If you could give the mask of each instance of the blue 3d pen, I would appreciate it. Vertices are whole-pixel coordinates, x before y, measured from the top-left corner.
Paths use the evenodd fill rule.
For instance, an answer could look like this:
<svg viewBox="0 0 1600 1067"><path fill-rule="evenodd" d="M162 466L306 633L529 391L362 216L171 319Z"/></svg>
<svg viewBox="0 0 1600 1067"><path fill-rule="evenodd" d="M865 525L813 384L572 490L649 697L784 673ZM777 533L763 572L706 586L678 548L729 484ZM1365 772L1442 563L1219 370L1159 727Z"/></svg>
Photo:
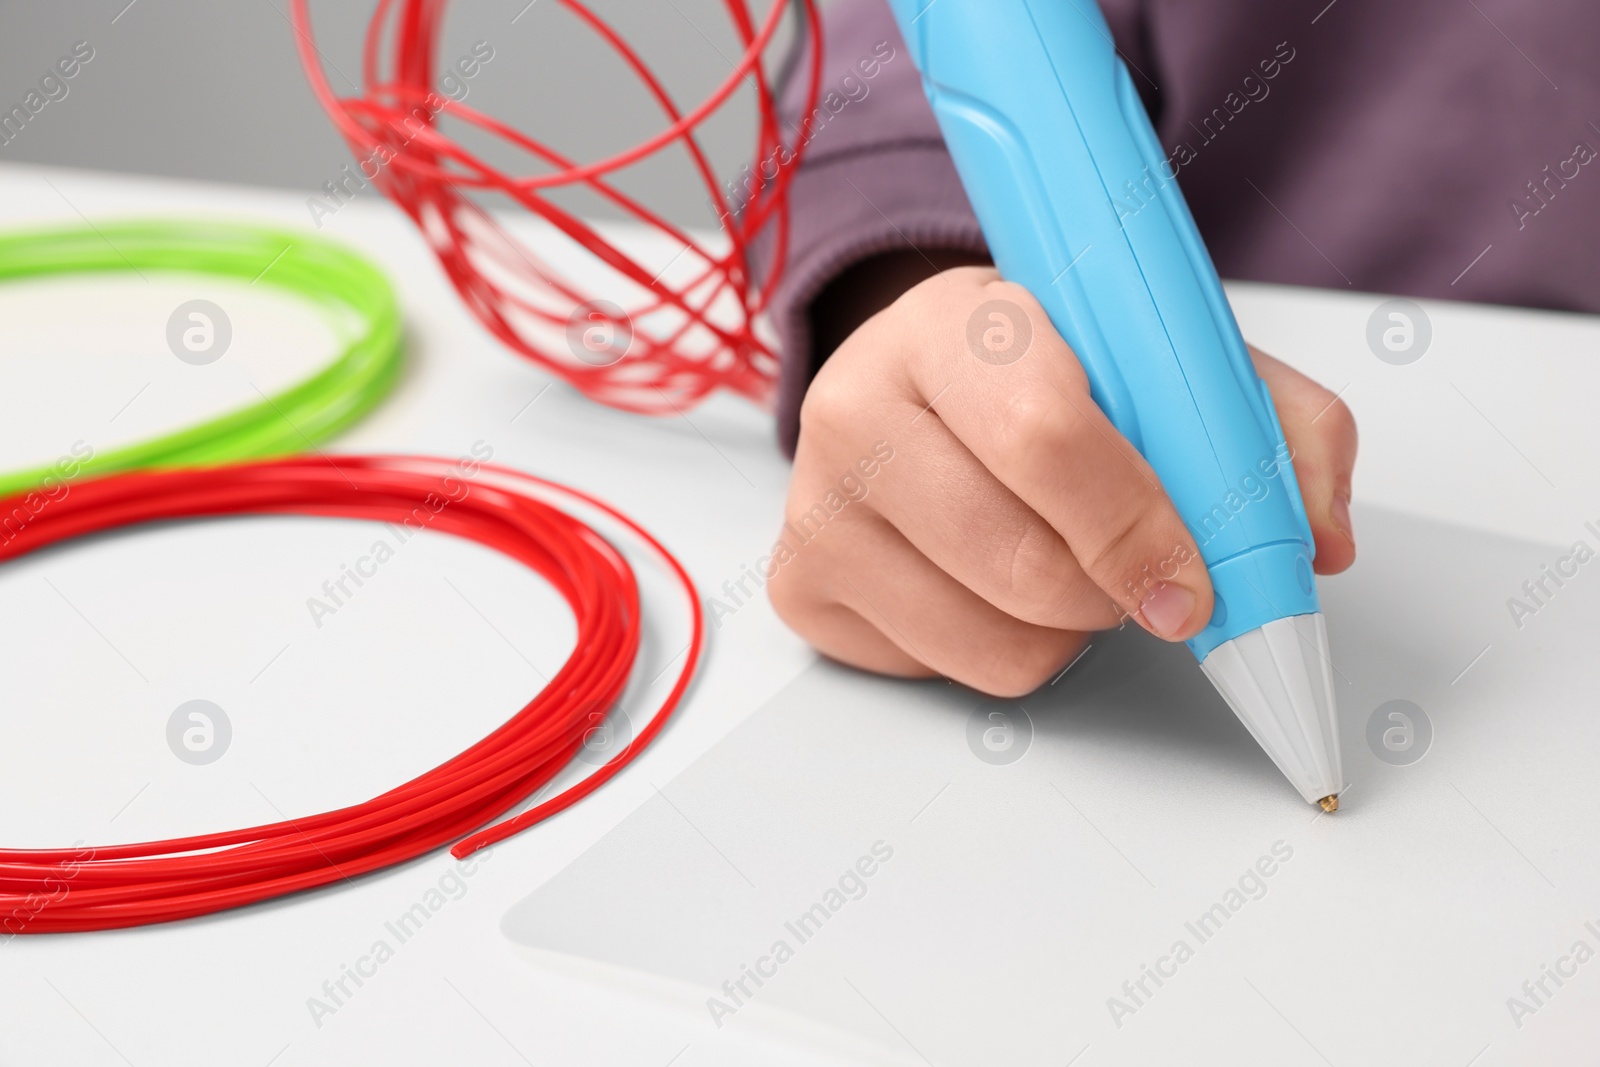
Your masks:
<svg viewBox="0 0 1600 1067"><path fill-rule="evenodd" d="M889 0L1000 274L1032 292L1085 367L1095 402L1152 466L1199 545L1217 598L1210 622L1187 646L1237 715L1305 800L1335 811L1343 784L1327 636L1312 569L1314 541L1272 399L1255 370L1212 264L1126 68L1114 51L1110 31L1093 0Z"/></svg>

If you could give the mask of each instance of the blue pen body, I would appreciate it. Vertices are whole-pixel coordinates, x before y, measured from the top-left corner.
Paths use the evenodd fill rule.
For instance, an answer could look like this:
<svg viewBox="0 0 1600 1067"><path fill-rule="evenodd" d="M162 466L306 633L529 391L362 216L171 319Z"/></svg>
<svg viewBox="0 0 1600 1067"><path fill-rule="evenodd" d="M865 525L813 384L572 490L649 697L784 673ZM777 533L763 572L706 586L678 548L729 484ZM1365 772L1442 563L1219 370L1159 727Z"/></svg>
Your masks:
<svg viewBox="0 0 1600 1067"><path fill-rule="evenodd" d="M1255 372L1215 271L1126 67L1114 51L1110 31L1093 0L889 0L1000 273L1033 293L1083 363L1097 404L1151 464L1198 544L1218 599L1213 618L1188 645L1202 662L1219 645L1277 620L1321 611L1311 565L1315 546L1270 394Z"/></svg>

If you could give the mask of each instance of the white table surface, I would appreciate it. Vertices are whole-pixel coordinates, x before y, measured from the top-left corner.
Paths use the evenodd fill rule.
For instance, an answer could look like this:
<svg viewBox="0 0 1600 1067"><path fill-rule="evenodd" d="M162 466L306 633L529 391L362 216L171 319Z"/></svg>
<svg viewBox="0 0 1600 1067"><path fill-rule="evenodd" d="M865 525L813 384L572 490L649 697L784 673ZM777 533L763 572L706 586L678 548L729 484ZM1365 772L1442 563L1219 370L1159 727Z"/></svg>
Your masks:
<svg viewBox="0 0 1600 1067"><path fill-rule="evenodd" d="M140 840L318 811L376 794L480 737L524 700L571 643L571 624L557 598L506 560L441 537L421 540L321 629L313 628L303 601L371 539L358 523L266 518L165 529L76 546L0 569L0 643L7 655L6 743L0 749L0 839L13 846ZM595 1029L640 1026L650 1007L542 972L501 937L501 916L572 862L815 661L759 599L722 622L691 697L671 727L632 768L574 809L497 848L448 903L333 1015L315 1021L307 1005L454 865L442 852L343 886L197 921L129 931L0 942L0 1064L667 1063L683 1043L594 1056ZM1600 394L1600 318L1428 301L1433 347L1417 364L1391 367L1367 350L1365 328L1379 296L1237 284L1228 288L1247 338L1340 390L1362 426L1356 512L1375 506L1530 540L1567 545L1600 513L1593 398ZM641 419L594 406L501 347L467 315L408 220L373 196L327 219L324 232L383 263L402 296L410 340L407 374L393 397L328 449L458 455L482 439L499 459L601 495L661 537L709 595L765 552L777 526L787 474L766 414L724 397L677 419ZM317 323L287 301L229 286L162 279L8 285L0 302L0 468L53 458L80 437L102 448L220 411L304 373L329 351ZM208 213L308 227L304 198L291 193L9 165L0 169L0 225ZM197 294L219 300L234 318L235 350L207 369L179 364L164 347L164 323L173 306ZM165 722L176 705L200 697L223 706L235 726L229 754L208 768L181 764L165 746ZM652 583L653 633L643 670L654 676L679 649L681 606ZM1523 1062L1509 1039L1491 1046L1478 1063ZM635 246L666 263L676 250L637 235Z"/></svg>

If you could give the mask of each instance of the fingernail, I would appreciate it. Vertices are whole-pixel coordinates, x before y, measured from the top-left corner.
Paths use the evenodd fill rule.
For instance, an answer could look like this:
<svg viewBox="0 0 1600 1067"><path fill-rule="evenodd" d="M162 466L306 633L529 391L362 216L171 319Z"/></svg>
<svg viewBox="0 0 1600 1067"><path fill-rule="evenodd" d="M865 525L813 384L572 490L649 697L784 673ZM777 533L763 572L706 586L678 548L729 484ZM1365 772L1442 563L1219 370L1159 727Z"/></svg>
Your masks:
<svg viewBox="0 0 1600 1067"><path fill-rule="evenodd" d="M1170 640L1181 632L1193 611L1196 601L1195 595L1184 587L1166 582L1141 604L1140 613L1146 623L1157 635Z"/></svg>
<svg viewBox="0 0 1600 1067"><path fill-rule="evenodd" d="M1354 546L1353 526L1350 514L1350 501L1348 497L1337 494L1333 500L1331 508L1333 523Z"/></svg>

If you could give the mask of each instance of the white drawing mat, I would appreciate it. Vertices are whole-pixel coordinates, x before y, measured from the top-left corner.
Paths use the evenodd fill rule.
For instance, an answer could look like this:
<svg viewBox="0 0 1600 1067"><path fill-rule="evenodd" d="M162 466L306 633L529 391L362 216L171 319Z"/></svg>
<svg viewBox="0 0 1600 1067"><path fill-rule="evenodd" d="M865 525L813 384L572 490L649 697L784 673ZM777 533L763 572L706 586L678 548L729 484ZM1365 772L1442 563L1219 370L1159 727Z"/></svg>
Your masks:
<svg viewBox="0 0 1600 1067"><path fill-rule="evenodd" d="M1516 541L1382 511L1359 511L1362 557L1352 573L1321 582L1336 669L1348 794L1340 812L1324 816L1301 801L1209 686L1188 653L1129 630L1104 636L1057 682L1020 701L992 701L944 682L901 683L818 663L575 862L507 913L505 934L536 963L677 1006L679 1067L730 1061L726 1051L766 1032L776 1044L834 1049L836 1062L963 1064L1469 1064L1568 1062L1600 1037L1600 825L1590 792L1600 766L1600 561L1560 564L1571 549ZM1577 571L1532 602L1523 590L1549 567ZM1509 597L1536 609L1514 622Z"/></svg>

